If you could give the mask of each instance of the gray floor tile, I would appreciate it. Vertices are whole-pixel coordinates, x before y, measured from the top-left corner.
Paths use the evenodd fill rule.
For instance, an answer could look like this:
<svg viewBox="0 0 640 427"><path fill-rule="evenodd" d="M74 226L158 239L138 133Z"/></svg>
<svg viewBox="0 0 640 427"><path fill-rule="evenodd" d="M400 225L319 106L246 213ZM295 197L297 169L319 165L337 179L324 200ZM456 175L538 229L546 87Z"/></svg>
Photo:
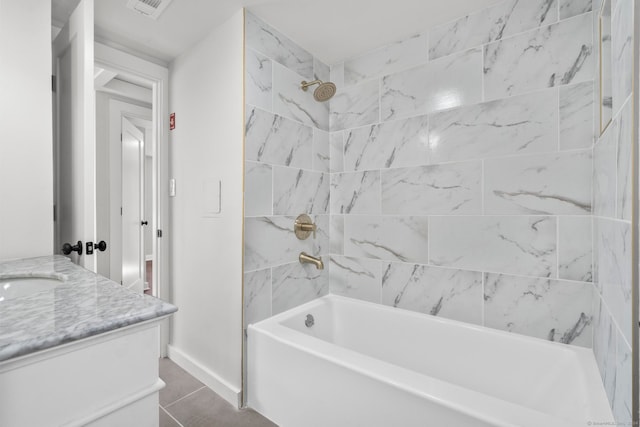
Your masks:
<svg viewBox="0 0 640 427"><path fill-rule="evenodd" d="M277 426L253 410L247 409L239 410L235 408L221 397L208 388L204 388L175 403L166 407L166 410L185 427L277 427Z"/></svg>
<svg viewBox="0 0 640 427"><path fill-rule="evenodd" d="M159 408L159 427L182 427L176 421L161 408Z"/></svg>
<svg viewBox="0 0 640 427"><path fill-rule="evenodd" d="M166 387L159 391L159 404L164 407L189 394L203 387L204 385L173 362L167 358L163 358L159 360L160 372L160 378L166 383Z"/></svg>

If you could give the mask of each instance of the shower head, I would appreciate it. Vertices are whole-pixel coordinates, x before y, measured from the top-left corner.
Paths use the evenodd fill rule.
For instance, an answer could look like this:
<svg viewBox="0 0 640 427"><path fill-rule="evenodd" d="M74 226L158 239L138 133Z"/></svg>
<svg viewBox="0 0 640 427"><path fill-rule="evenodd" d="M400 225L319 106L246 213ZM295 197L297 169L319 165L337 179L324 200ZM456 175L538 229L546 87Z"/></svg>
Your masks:
<svg viewBox="0 0 640 427"><path fill-rule="evenodd" d="M315 100L320 102L324 102L328 100L334 96L336 92L336 85L331 82L323 82L320 80L316 80L311 82L301 81L301 90L307 91L309 86L317 84L319 85L314 91L313 95Z"/></svg>

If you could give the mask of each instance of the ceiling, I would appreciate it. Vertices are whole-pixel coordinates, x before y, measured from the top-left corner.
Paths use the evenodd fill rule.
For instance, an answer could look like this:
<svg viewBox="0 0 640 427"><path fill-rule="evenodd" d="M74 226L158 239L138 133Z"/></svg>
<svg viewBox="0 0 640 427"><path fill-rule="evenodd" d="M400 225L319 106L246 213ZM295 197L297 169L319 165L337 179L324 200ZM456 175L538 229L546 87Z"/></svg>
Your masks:
<svg viewBox="0 0 640 427"><path fill-rule="evenodd" d="M160 63L168 63L198 41L244 6L327 64L335 64L345 59L416 33L496 3L501 0L274 0L173 0L158 20L152 20L126 8L127 0L95 0L95 35L97 40L115 47L125 48ZM52 0L52 23L56 26L62 26L79 0Z"/></svg>

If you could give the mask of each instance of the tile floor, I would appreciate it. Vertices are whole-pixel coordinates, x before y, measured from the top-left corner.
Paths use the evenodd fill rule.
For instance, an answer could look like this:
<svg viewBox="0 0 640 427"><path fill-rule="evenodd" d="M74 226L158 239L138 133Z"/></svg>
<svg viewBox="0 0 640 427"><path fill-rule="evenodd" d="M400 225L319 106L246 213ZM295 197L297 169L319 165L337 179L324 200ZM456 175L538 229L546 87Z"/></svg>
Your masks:
<svg viewBox="0 0 640 427"><path fill-rule="evenodd" d="M276 425L256 412L250 409L244 409L238 410L195 378L189 374L169 359L160 359L160 377L166 383L166 387L160 391L159 401L160 405L160 427L277 427Z"/></svg>

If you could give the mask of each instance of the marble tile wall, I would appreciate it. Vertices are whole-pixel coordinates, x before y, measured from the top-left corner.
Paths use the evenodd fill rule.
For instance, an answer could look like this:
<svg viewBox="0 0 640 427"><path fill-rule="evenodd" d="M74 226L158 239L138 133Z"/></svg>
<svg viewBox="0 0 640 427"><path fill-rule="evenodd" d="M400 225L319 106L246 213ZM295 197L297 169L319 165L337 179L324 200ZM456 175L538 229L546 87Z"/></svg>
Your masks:
<svg viewBox="0 0 640 427"><path fill-rule="evenodd" d="M330 77L341 84L330 106L330 265L329 292L574 345L592 347L594 287L592 221L594 186L609 186L608 177L594 177L594 89L593 15L591 2L572 0L509 0L332 66ZM626 207L626 202L615 196L594 203ZM624 156L608 155L609 163L624 162Z"/></svg>
<svg viewBox="0 0 640 427"><path fill-rule="evenodd" d="M245 127L245 233L244 284L245 326L326 294L329 290L328 273L330 246L329 236L330 226L329 210L331 181L330 168L331 139L329 132L329 104L316 102L311 93L300 90L301 80L329 79L330 68L304 49L250 12L246 12ZM292 230L295 219L301 212L310 215L319 228L315 239L298 240ZM298 254L303 251L316 256L323 256L328 269L318 270L310 265L301 265L298 261Z"/></svg>
<svg viewBox="0 0 640 427"><path fill-rule="evenodd" d="M597 18L601 0L506 0L501 3L328 67L250 13L247 19L247 120L245 262L245 322L257 321L328 292L593 349L617 422L626 422L630 414L630 253L631 65L632 0L613 0L613 122L599 137L598 97ZM299 80L328 76L339 88L331 102L320 105L297 88ZM293 220L303 209L318 222L318 239L299 242L292 233ZM327 269L322 272L297 264L296 257L301 250L324 256Z"/></svg>
<svg viewBox="0 0 640 427"><path fill-rule="evenodd" d="M593 333L593 349L614 416L618 424L632 424L632 399L630 363L632 326L631 319L631 214L630 210L631 192L630 166L632 137L632 57L631 48L632 44L634 3L630 0L612 0L611 5L611 40L612 56L610 65L612 89L611 93L612 119L602 134L598 131L593 153L593 191L593 251L594 273L593 279L595 290ZM592 8L596 14L593 25L598 25L597 12L601 10L603 0L593 0ZM597 129L600 123L599 108L593 112ZM596 82L600 79L599 68L596 64L595 68Z"/></svg>

